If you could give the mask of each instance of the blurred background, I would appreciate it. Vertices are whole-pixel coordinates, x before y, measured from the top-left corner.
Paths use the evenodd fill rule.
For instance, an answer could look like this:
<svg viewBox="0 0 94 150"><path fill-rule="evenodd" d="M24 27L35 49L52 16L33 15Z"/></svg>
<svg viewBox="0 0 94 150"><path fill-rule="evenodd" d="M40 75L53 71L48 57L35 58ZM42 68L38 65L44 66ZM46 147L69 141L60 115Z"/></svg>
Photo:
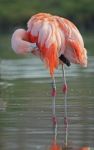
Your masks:
<svg viewBox="0 0 94 150"><path fill-rule="evenodd" d="M66 67L67 82L69 87L68 98L68 114L70 122L69 129L69 143L74 147L79 147L87 145L87 146L94 147L94 50L93 52L94 46L94 0L78 0L80 1L72 0L0 0L0 150L47 150L51 142L52 135L51 112L51 106L50 87L51 82L49 74L40 60L34 56L30 55L26 56L19 56L15 54L12 50L11 45L11 37L15 29L20 28L27 28L27 22L31 16L39 12L45 12L64 17L70 20L77 26L81 33L83 37L88 54L88 67L84 69L77 65L73 65L69 68ZM57 104L57 115L59 120L58 131L58 143L62 144L62 141L64 141L64 127L63 123L64 109L64 103L61 88L62 74L60 66L56 71L57 93L58 91L56 106Z"/></svg>
<svg viewBox="0 0 94 150"><path fill-rule="evenodd" d="M1 41L0 48L0 56L4 58L12 55L12 57L15 57L11 51L10 40L12 33L16 28L22 27L27 28L27 22L30 17L36 13L41 12L46 12L51 13L56 15L60 15L61 17L65 17L69 19L74 22L74 24L78 27L82 34L84 38L86 47L87 47L89 55L90 54L91 54L93 50L89 47L93 47L94 31L94 4L93 0L79 0L79 3L74 0L51 0L47 1L41 0L26 0L28 1L22 0L0 0L0 37ZM6 41L6 46L5 44ZM6 49L7 46L7 51Z"/></svg>

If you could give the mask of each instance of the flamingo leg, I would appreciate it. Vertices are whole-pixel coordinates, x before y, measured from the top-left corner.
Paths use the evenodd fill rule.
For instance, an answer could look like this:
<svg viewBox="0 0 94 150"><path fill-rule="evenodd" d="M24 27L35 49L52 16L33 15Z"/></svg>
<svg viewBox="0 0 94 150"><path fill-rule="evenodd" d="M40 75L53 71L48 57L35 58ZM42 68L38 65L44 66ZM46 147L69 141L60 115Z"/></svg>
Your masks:
<svg viewBox="0 0 94 150"><path fill-rule="evenodd" d="M67 90L68 92L67 87L66 79L64 66L63 64L62 67L63 81L64 82L63 85L62 89L64 96L64 122L65 136L65 147L69 146L68 145L68 120L67 107Z"/></svg>
<svg viewBox="0 0 94 150"><path fill-rule="evenodd" d="M53 97L52 102L52 112L53 116L52 116L53 130L53 139L52 143L50 147L50 150L61 150L61 148L57 143L57 124L56 111L56 105L55 100L56 102L56 85L54 76L53 75L52 82L52 99Z"/></svg>
<svg viewBox="0 0 94 150"><path fill-rule="evenodd" d="M54 141L56 144L57 134L57 124L56 111L56 84L54 76L52 79L52 117L53 129L53 133Z"/></svg>

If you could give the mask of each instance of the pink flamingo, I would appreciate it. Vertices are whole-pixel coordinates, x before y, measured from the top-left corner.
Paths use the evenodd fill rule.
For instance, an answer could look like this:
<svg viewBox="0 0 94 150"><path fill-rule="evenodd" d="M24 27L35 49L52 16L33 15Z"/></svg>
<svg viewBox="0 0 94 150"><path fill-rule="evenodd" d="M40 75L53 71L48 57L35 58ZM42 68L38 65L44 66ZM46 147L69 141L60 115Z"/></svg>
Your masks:
<svg viewBox="0 0 94 150"><path fill-rule="evenodd" d="M37 56L40 57L47 67L49 68L50 74L53 80L52 88L53 106L53 125L55 130L54 131L54 141L51 150L60 150L60 147L56 144L57 126L57 121L55 113L55 104L56 88L54 76L54 70L57 69L59 64L62 64L63 72L64 83L63 90L65 97L65 114L66 142L66 146L67 144L67 130L68 126L67 115L66 94L67 96L67 86L65 76L64 68L63 68L65 63L68 66L70 66L70 63L79 64L84 67L87 67L87 52L85 48L84 47L84 43L81 35L79 31L73 23L66 19L58 16L54 16L50 14L46 13L39 13L31 17L27 24L27 30L21 29L17 29L13 34L12 39L11 41L13 50L17 53L20 54L32 53Z"/></svg>
<svg viewBox="0 0 94 150"><path fill-rule="evenodd" d="M27 24L28 28L27 30L21 29L17 29L14 33L12 37L12 47L15 52L20 54L24 54L30 52L31 52L36 55L41 57L41 58L46 64L50 70L51 77L52 75L53 77L54 69L58 67L59 63L59 58L62 53L65 59L66 57L68 61L72 63L79 64L82 66L86 67L87 65L87 53L85 48L84 47L84 43L82 37L80 33L74 24L68 20L64 18L58 17L60 16L55 16L45 13L40 13L31 17Z"/></svg>

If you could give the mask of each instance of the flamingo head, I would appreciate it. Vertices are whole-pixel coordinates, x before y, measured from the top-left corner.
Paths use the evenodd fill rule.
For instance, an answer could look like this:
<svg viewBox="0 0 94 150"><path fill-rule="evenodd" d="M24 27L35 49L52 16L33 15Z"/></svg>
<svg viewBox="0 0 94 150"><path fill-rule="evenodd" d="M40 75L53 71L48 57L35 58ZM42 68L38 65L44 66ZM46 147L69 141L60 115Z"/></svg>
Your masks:
<svg viewBox="0 0 94 150"><path fill-rule="evenodd" d="M18 29L13 33L11 41L12 49L18 54L24 54L30 52L31 52L35 49L33 48L36 48L36 44L34 43L29 42L29 37L28 32L23 29Z"/></svg>

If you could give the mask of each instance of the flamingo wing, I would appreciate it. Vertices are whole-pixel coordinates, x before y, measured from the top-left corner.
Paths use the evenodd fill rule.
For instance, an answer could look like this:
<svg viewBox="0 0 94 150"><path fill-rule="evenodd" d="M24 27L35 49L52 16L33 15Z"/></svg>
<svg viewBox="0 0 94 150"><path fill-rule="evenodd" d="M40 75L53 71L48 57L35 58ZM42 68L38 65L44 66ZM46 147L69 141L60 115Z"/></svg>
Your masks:
<svg viewBox="0 0 94 150"><path fill-rule="evenodd" d="M87 66L87 53L85 48L84 47L84 43L81 35L79 31L73 23L68 20L64 18L58 17L56 17L56 18L59 23L60 28L61 28L65 35L66 41L65 43L66 47L64 51L64 55L70 62L80 64L83 66Z"/></svg>

